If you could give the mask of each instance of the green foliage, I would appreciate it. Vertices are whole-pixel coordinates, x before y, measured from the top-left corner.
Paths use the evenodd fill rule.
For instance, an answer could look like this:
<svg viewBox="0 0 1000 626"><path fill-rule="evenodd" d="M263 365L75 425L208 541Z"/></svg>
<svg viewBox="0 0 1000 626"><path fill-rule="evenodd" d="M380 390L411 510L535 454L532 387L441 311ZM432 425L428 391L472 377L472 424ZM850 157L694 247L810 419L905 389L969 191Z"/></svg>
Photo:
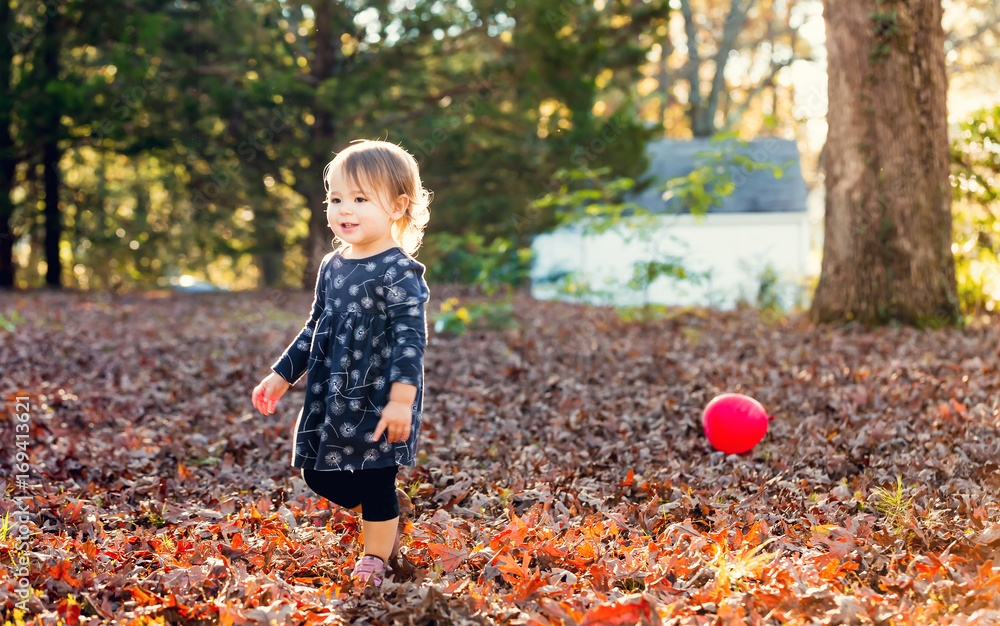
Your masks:
<svg viewBox="0 0 1000 626"><path fill-rule="evenodd" d="M10 522L11 511L9 509L4 515L0 524L0 542L5 542L9 540L9 535L13 526Z"/></svg>
<svg viewBox="0 0 1000 626"><path fill-rule="evenodd" d="M657 280L662 277L666 277L678 280L687 280L698 284L707 277L707 273L691 272L682 265L682 258L678 256L668 256L663 260L654 260L644 263L636 263L633 268L634 272L627 284L633 290L646 290Z"/></svg>
<svg viewBox="0 0 1000 626"><path fill-rule="evenodd" d="M617 230L626 241L639 241L648 243L658 225L658 214L635 202L623 198L637 187L635 180L628 177L611 177L610 168L603 167L595 169L560 170L556 175L556 180L560 181L559 189L544 195L532 204L537 209L552 211L561 225L579 225L585 235L601 234L611 230ZM681 256L660 253L649 261L634 263L632 276L622 285L608 285L608 289L595 289L572 272L548 277L549 282L554 284L560 294L577 300L612 304L614 287L624 287L636 291L647 291L650 285L662 277L698 282L706 278L703 274L691 271L684 267Z"/></svg>
<svg viewBox="0 0 1000 626"><path fill-rule="evenodd" d="M649 180L640 185L631 177L614 177L608 167L559 170L554 177L560 186L532 202L531 209L554 214L558 225L579 225L585 235L599 234L616 229L628 243L649 244L654 236L663 237L661 219L664 214L684 210L700 218L722 203L737 187L737 178L756 171L770 169L775 178L781 178L792 162L780 164L757 161L746 154L750 145L733 133L723 133L713 137L710 143L712 149L698 153L693 169L687 175L666 181ZM633 264L633 275L621 286L634 291L648 292L651 285L661 278L700 284L709 279L709 272L697 272L685 267L683 255L666 253L657 248L650 260ZM549 277L562 295L590 301L603 300L613 302L612 290L596 290L588 286L577 276L567 274ZM657 212L626 198L646 185L654 185L664 193L665 210ZM757 303L766 308L776 306L777 276L764 275Z"/></svg>
<svg viewBox="0 0 1000 626"><path fill-rule="evenodd" d="M460 235L437 233L428 236L431 245L427 251L422 251L421 260L428 266L427 279L436 283L458 283L474 285L480 288L487 296L491 296L504 286L519 286L527 280L531 268L532 252L529 247L518 247L514 241L500 237L487 242L485 236L471 232Z"/></svg>
<svg viewBox="0 0 1000 626"><path fill-rule="evenodd" d="M624 195L635 187L635 180L628 177L614 177L609 166L595 168L561 169L554 174L554 180L558 182L558 187L532 202L532 210L550 212L556 217L555 225L580 224L586 234L599 234L623 225L631 229L651 225L655 214L639 204L623 200Z"/></svg>
<svg viewBox="0 0 1000 626"><path fill-rule="evenodd" d="M439 312L434 315L434 328L437 333L452 333L460 335L470 329L495 329L512 328L517 325L512 315L512 301L509 296L496 301L470 302L462 305L456 297L449 298L442 303Z"/></svg>
<svg viewBox="0 0 1000 626"><path fill-rule="evenodd" d="M612 3L601 9L583 0L460 3L419 0L402 8L382 0L358 3L227 0L205 4L140 0L125 9L119 1L92 7L73 2L60 9L59 39L40 37L33 18L41 3L16 3L14 29L21 54L12 60L13 122L19 170L10 192L20 287L39 284L45 224L37 208L44 195L38 175L37 139L44 133L57 133L66 151L62 161L64 222L61 253L66 282L86 288L164 287L170 277L185 272L236 288L279 283L284 275L298 282L304 254L297 246L330 234L321 220L309 218L322 212L322 165L353 138L380 138L399 143L418 159L426 186L437 193L432 209L431 233L477 233L486 241L508 242L498 283L514 283L531 236L552 224L549 215L525 215L529 202L561 166L609 164L618 176L642 170L642 147L651 134L633 117L631 77L661 36L670 9L667 2ZM62 70L58 81L32 81L31 70L48 44L58 44ZM323 58L316 55L321 13L338 44ZM55 126L34 123L40 111L57 111ZM476 267L461 270L462 280L485 282ZM424 252L431 258L456 252L436 250L430 235ZM607 115L594 114L596 103L606 104Z"/></svg>
<svg viewBox="0 0 1000 626"><path fill-rule="evenodd" d="M555 287L555 291L565 299L577 302L610 306L614 304L614 293L611 289L612 285L608 285L608 289L595 288L575 272L561 272L547 277L547 282Z"/></svg>
<svg viewBox="0 0 1000 626"><path fill-rule="evenodd" d="M759 286L755 301L756 308L765 311L780 312L783 308L780 299L780 295L778 291L780 281L780 277L772 265L768 264L761 272L758 277Z"/></svg>
<svg viewBox="0 0 1000 626"><path fill-rule="evenodd" d="M20 315L19 310L14 310L10 315L9 319L0 312L0 328L12 333L16 331L16 326L24 321L24 317Z"/></svg>
<svg viewBox="0 0 1000 626"><path fill-rule="evenodd" d="M895 534L899 534L905 530L912 516L913 502L914 496L906 497L900 476L897 476L897 482L895 487L890 489L878 488L873 489L876 500L874 504L877 511L883 515L886 526Z"/></svg>
<svg viewBox="0 0 1000 626"><path fill-rule="evenodd" d="M616 313L621 320L627 323L635 322L646 323L658 320L671 318L675 314L665 305L647 303L640 306L621 306L615 307Z"/></svg>
<svg viewBox="0 0 1000 626"><path fill-rule="evenodd" d="M710 139L711 149L696 154L695 166L689 174L667 181L663 186L665 202L674 206L676 210L684 210L697 217L705 216L712 208L721 206L724 198L732 194L738 184L733 177L744 177L756 171L769 170L776 179L782 178L784 171L795 163L791 161L780 164L767 161L758 161L744 153L749 149L749 142L740 138L736 132L717 134Z"/></svg>
<svg viewBox="0 0 1000 626"><path fill-rule="evenodd" d="M954 240L952 247L955 259L959 298L963 313L974 314L996 311L1000 295L1000 220L1000 106L971 113L961 124L960 137L953 142L951 150L952 162L953 218Z"/></svg>
<svg viewBox="0 0 1000 626"><path fill-rule="evenodd" d="M896 9L887 10L882 7L886 0L877 0L877 9L869 14L868 18L872 21L872 30L875 40L875 46L870 52L869 64L874 65L882 63L888 58L891 48L892 39L899 34L898 13Z"/></svg>

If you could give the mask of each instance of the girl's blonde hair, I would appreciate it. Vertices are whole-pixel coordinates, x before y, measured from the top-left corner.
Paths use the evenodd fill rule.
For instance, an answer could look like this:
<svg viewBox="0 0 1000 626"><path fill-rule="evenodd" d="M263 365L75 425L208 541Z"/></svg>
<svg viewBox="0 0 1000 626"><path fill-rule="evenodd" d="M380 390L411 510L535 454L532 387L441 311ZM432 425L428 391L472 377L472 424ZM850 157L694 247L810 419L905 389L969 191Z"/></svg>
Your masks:
<svg viewBox="0 0 1000 626"><path fill-rule="evenodd" d="M421 245L424 229L429 220L429 204L434 194L423 187L416 160L404 149L388 142L377 140L356 140L326 165L323 172L325 189L329 192L329 174L337 168L341 168L346 177L360 189L378 197L384 207L394 207L397 199L401 194L407 196L409 201L406 213L391 225L392 236L408 254L413 255ZM341 242L342 248L347 242Z"/></svg>

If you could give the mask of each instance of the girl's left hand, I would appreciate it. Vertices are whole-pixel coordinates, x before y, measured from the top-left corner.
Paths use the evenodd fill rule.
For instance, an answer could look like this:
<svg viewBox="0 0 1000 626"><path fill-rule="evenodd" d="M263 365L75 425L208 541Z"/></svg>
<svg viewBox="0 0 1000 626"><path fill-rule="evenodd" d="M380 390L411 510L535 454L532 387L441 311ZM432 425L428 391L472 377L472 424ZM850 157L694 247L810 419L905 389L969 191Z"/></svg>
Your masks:
<svg viewBox="0 0 1000 626"><path fill-rule="evenodd" d="M412 416L412 405L390 400L382 410L381 417L373 434L373 441L378 441L384 430L390 443L406 441L410 437Z"/></svg>

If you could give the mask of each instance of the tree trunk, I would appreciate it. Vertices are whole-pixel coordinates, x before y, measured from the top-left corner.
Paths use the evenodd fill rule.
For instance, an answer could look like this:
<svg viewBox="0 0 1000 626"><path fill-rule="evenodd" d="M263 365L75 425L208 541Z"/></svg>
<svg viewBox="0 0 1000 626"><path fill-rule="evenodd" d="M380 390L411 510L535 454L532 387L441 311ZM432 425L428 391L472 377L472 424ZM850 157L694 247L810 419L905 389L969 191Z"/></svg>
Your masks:
<svg viewBox="0 0 1000 626"><path fill-rule="evenodd" d="M280 227L280 211L270 203L262 203L261 207L255 211L255 216L254 220L256 232L257 243L261 251L255 256L255 262L261 273L260 284L267 287L275 287L281 284L284 273L284 237ZM266 192L261 192L259 197L266 198ZM265 188L261 182L260 187Z"/></svg>
<svg viewBox="0 0 1000 626"><path fill-rule="evenodd" d="M14 101L11 91L11 84L14 49L11 37L3 36L0 39L0 289L12 289L14 285L15 273L12 253L14 240L10 222L13 214L13 204L11 198L13 179L16 168L15 148L11 131L11 120ZM13 33L14 17L9 0L0 0L0 33Z"/></svg>
<svg viewBox="0 0 1000 626"><path fill-rule="evenodd" d="M706 137L716 133L718 129L716 118L721 97L728 96L724 74L730 54L735 47L737 38L744 27L747 13L755 4L756 0L732 0L731 6L725 22L722 39L715 57L715 66L711 89L702 117L703 126L700 130L701 134L695 133L696 137Z"/></svg>
<svg viewBox="0 0 1000 626"><path fill-rule="evenodd" d="M689 88L688 105L687 111L693 135L697 138L712 135L711 129L708 124L702 99L700 71L701 67L701 58L698 50L697 39L697 25L694 20L693 12L689 0L681 0L680 8L685 24L688 54L687 68Z"/></svg>
<svg viewBox="0 0 1000 626"><path fill-rule="evenodd" d="M47 266L46 277L47 287L61 288L62 265L59 250L63 227L59 198L61 184L60 177L60 162L62 153L59 147L61 117L58 95L50 93L44 115L42 148L44 168L45 216L45 254ZM45 21L42 58L43 72L46 84L53 84L59 80L59 44L57 24L58 14L53 14Z"/></svg>
<svg viewBox="0 0 1000 626"><path fill-rule="evenodd" d="M325 182L321 179L323 166L332 158L336 136L333 116L319 99L317 87L317 97L313 108L315 120L311 135L312 143L310 162L315 174L304 183L309 190L305 195L310 207L309 229L306 244L306 263L303 279L303 287L310 290L314 288L320 263L325 255L331 251L332 232L329 227L326 216L326 199ZM323 0L314 4L316 31L316 43L312 70L317 86L334 75L334 58L339 50L339 34L334 35L334 0Z"/></svg>
<svg viewBox="0 0 1000 626"><path fill-rule="evenodd" d="M826 202L824 250L821 276L810 313L815 322L858 321L880 324L894 320L919 326L953 324L959 316L952 242L946 102L946 82L941 0L858 0L851 2L824 0L829 66L829 133L826 148Z"/></svg>

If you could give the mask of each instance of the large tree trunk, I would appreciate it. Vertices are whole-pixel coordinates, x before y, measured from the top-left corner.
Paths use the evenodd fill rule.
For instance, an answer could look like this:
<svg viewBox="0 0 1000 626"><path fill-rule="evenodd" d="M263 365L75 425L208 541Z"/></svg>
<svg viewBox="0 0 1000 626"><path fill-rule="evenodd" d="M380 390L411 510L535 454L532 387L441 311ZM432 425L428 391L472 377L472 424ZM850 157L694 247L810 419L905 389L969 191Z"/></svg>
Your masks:
<svg viewBox="0 0 1000 626"><path fill-rule="evenodd" d="M59 248L63 230L62 216L59 199L61 185L60 174L60 163L62 152L58 144L61 134L61 117L59 96L50 93L44 116L42 147L44 165L45 219L45 253L47 266L46 277L46 285L53 288L61 288L62 265ZM59 80L59 44L57 22L59 15L50 15L46 21L43 30L44 35L42 56L43 72L47 84L53 84Z"/></svg>
<svg viewBox="0 0 1000 626"><path fill-rule="evenodd" d="M336 136L333 116L317 95L314 110L315 122L312 129L311 167L315 173L306 183L310 190L305 194L310 207L309 229L306 245L306 263L303 280L304 289L314 289L320 262L331 249L330 243L332 235L326 216L326 194L324 182L321 178L323 166L332 158ZM316 31L316 43L312 69L312 74L318 86L335 74L335 56L339 51L339 34L334 33L334 0L323 0L314 4Z"/></svg>
<svg viewBox="0 0 1000 626"><path fill-rule="evenodd" d="M816 322L858 320L868 323L885 323L892 320L918 325L947 325L959 319L952 243L946 103L946 82L941 0L824 0L829 66L829 133L826 148L826 198L825 237L821 276L810 314Z"/></svg>
<svg viewBox="0 0 1000 626"><path fill-rule="evenodd" d="M14 241L10 223L13 212L11 193L16 164L15 149L10 127L13 107L13 97L11 93L11 84L14 50L12 38L7 36L0 36L0 288L9 289L13 287L15 276L12 252ZM0 0L0 33L13 33L14 15L8 0Z"/></svg>

